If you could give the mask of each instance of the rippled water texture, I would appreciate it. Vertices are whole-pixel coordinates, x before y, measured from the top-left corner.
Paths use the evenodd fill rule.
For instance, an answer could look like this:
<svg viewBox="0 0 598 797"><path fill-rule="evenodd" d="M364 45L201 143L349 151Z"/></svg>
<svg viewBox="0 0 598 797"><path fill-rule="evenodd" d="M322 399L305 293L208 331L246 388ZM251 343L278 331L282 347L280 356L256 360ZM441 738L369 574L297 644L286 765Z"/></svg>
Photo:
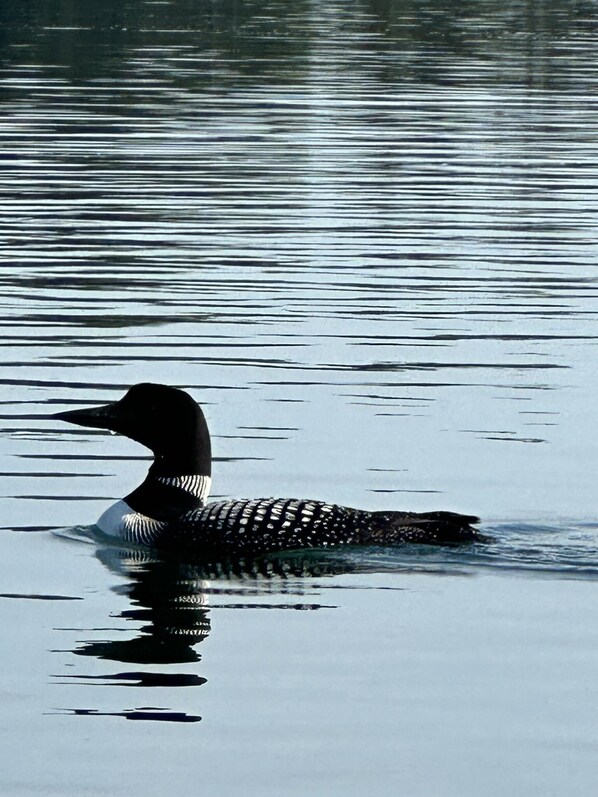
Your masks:
<svg viewBox="0 0 598 797"><path fill-rule="evenodd" d="M596 522L597 156L597 11L595 2L395 2L391 0L262 2L4 0L0 7L0 434L1 508L0 620L9 644L1 665L5 716L0 753L2 794L156 794L199 787L214 795L390 795L478 795L589 794L595 789L598 535ZM113 400L142 379L187 387L206 410L215 452L213 496L297 495L376 509L448 509L480 514L492 542L464 550L376 550L212 571L91 544L84 527L141 480L146 454L133 442L45 418L69 406Z"/></svg>

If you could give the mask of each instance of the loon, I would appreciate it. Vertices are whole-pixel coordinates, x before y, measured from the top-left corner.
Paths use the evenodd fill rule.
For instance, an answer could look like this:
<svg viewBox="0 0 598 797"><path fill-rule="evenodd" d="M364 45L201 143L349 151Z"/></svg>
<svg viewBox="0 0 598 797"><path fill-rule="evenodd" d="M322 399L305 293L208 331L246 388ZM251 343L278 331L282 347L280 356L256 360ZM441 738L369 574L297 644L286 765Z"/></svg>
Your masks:
<svg viewBox="0 0 598 797"><path fill-rule="evenodd" d="M189 394L182 390L161 384L142 383L132 386L120 400L101 406L60 412L53 417L81 426L105 429L125 435L150 449L155 457L142 484L104 512L96 523L102 532L125 542L206 557L252 557L289 550L357 545L395 545L403 543L450 544L484 539L472 525L480 521L477 517L449 512L411 513L392 511L367 511L315 500L264 498L206 503L211 484L211 442L207 424L201 408Z"/></svg>

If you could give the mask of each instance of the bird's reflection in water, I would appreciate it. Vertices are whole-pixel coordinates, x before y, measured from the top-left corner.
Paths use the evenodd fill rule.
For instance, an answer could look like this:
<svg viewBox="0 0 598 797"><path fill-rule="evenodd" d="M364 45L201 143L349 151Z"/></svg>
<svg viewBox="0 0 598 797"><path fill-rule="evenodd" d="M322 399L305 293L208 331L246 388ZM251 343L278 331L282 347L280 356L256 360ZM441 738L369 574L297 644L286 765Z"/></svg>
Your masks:
<svg viewBox="0 0 598 797"><path fill-rule="evenodd" d="M314 578L359 570L354 561L317 552L306 555L291 554L259 560L206 564L191 563L160 557L148 551L110 546L97 548L97 555L101 562L113 572L128 579L124 590L131 604L116 617L141 624L133 638L85 641L73 650L76 655L120 663L141 665L143 669L120 668L116 671L103 674L78 674L59 676L62 683L145 688L163 687L168 688L202 686L207 679L195 673L177 671L174 665L200 662L202 657L196 647L209 636L211 630L209 602L212 608L256 608L312 610L335 607L311 600L321 587ZM198 722L202 717L164 707L156 707L153 690L151 705L128 707L120 711L103 711L93 708L70 708L65 712L75 716L120 716L127 719L179 722ZM169 665L167 670L156 671L157 666Z"/></svg>
<svg viewBox="0 0 598 797"><path fill-rule="evenodd" d="M100 548L97 557L111 570L129 579L125 590L131 605L119 615L122 619L141 623L137 636L131 639L87 642L73 652L78 654L116 661L143 664L173 664L199 661L200 656L194 649L195 645L203 641L210 633L209 615L206 606L206 582L177 563L158 559L147 552L114 548Z"/></svg>

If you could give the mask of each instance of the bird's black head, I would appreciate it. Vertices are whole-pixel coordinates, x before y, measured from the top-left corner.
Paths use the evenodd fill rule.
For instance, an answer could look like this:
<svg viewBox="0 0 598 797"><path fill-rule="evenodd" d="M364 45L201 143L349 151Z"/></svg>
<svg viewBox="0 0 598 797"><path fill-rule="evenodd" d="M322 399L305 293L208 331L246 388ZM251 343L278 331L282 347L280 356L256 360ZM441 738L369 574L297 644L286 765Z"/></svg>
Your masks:
<svg viewBox="0 0 598 797"><path fill-rule="evenodd" d="M86 408L58 413L54 417L82 426L111 430L133 439L153 451L156 461L152 467L155 473L162 475L193 474L211 475L211 448L209 432L202 410L190 395L179 389L159 384L141 383L130 388L123 398L118 401L97 407Z"/></svg>

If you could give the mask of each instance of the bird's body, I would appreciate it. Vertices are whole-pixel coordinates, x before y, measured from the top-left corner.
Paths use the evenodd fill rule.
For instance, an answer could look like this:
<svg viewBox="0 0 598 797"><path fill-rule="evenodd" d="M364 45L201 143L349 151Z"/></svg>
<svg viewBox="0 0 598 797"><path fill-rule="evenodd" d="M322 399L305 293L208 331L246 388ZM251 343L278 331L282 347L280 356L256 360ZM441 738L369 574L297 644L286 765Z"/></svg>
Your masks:
<svg viewBox="0 0 598 797"><path fill-rule="evenodd" d="M211 483L211 454L209 434L202 411L190 396L181 390L161 385L143 384L132 387L120 401L97 408L78 410L58 414L61 419L81 425L105 428L125 434L154 450L155 459L144 482L133 492L106 510L97 523L102 532L127 542L208 557L250 557L289 550L357 545L395 545L403 543L449 544L478 540L481 535L470 525L477 522L477 517L448 512L415 513L361 510L315 500L265 498L206 503Z"/></svg>
<svg viewBox="0 0 598 797"><path fill-rule="evenodd" d="M476 522L477 518L446 512L421 513L373 512L312 500L263 498L259 499L214 502L184 513L169 521L159 521L140 512L134 512L123 499L103 513L97 524L103 533L133 543L174 550L201 552L213 556L223 552L228 556L253 556L292 549L337 547L351 545L393 545L405 542L435 544L462 542L476 539L478 533L468 524Z"/></svg>

